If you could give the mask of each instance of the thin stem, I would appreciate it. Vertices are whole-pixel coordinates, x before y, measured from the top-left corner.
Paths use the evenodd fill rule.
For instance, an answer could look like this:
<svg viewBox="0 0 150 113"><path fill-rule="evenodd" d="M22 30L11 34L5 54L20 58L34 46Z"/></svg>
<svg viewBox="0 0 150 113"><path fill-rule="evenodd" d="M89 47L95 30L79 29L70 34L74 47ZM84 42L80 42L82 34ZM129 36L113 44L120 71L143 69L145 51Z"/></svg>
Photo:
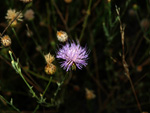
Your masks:
<svg viewBox="0 0 150 113"><path fill-rule="evenodd" d="M27 58L28 61L35 67L35 66L31 60L30 59L26 51L23 47L20 41L16 32L14 28L12 26L12 30L15 36L17 41L22 49L24 53Z"/></svg>
<svg viewBox="0 0 150 113"><path fill-rule="evenodd" d="M0 98L2 98L5 102L11 106L13 106L11 107L20 113L22 112L12 104L14 103L9 102L1 95L0 94Z"/></svg>
<svg viewBox="0 0 150 113"><path fill-rule="evenodd" d="M42 96L44 97L45 94L47 90L50 85L50 84L52 81L52 77L50 77L49 82L46 87L44 91ZM34 113L36 113L37 109L38 110L40 105L38 104L33 112Z"/></svg>
<svg viewBox="0 0 150 113"><path fill-rule="evenodd" d="M4 30L1 35L2 37L6 31L9 27L17 18L21 13L23 11L20 11L17 15L8 25Z"/></svg>
<svg viewBox="0 0 150 113"><path fill-rule="evenodd" d="M57 83L58 87L55 93L54 94L54 101L56 97L58 93L58 92L66 79L68 75L68 72L67 72L63 79L60 83Z"/></svg>
<svg viewBox="0 0 150 113"><path fill-rule="evenodd" d="M37 47L39 46L38 42L34 39L33 35L31 35L31 37L33 41ZM26 24L26 27L29 33L30 32L32 31L30 30L28 24ZM41 50L39 50L40 53L43 57L43 54Z"/></svg>
<svg viewBox="0 0 150 113"><path fill-rule="evenodd" d="M44 91L42 96L44 96L47 90L50 85L50 84L52 81L52 77L50 77L49 82L46 87Z"/></svg>
<svg viewBox="0 0 150 113"><path fill-rule="evenodd" d="M89 3L88 7L87 14L85 17L82 30L81 33L81 34L79 39L80 43L83 37L84 33L87 23L88 18L91 12L90 13L91 8L92 0L90 0Z"/></svg>
<svg viewBox="0 0 150 113"><path fill-rule="evenodd" d="M101 94L101 90L105 90L101 84L99 70L98 60L97 56L97 52L95 47L93 47L93 51L92 54L93 52L94 63L95 75L97 76L91 76L93 79L93 81L94 79L98 87L97 90L98 100L97 98L99 106L103 105L102 104ZM94 38L92 34L92 33L89 34L90 38L90 41L93 46L94 44ZM100 106L98 112L99 112L101 108ZM88 30L90 31L90 27Z"/></svg>
<svg viewBox="0 0 150 113"><path fill-rule="evenodd" d="M32 88L28 83L23 76L21 72L19 74L23 80L30 90L33 95L33 97L35 97L38 101L39 99L35 93Z"/></svg>
<svg viewBox="0 0 150 113"><path fill-rule="evenodd" d="M35 97L38 101L39 99L35 93L32 88L32 86L30 86L24 77L21 71L21 69L19 65L19 60L16 61L18 62L14 61L13 55L12 57L12 52L10 50L9 52L11 59L11 63L16 72L19 74L27 86L30 90L30 91L33 95L33 97Z"/></svg>
<svg viewBox="0 0 150 113"><path fill-rule="evenodd" d="M36 73L30 70L26 69L25 71L29 72L29 73L38 78L42 79L46 81L49 81L49 78ZM53 80L50 82L56 83L58 81Z"/></svg>
<svg viewBox="0 0 150 113"><path fill-rule="evenodd" d="M34 21L31 21L33 27L35 32L36 32L37 37L41 44L42 44L42 40L40 35L38 31L36 25L35 27Z"/></svg>
<svg viewBox="0 0 150 113"><path fill-rule="evenodd" d="M39 104L38 104L33 112L33 113L37 113L36 112L39 108Z"/></svg>
<svg viewBox="0 0 150 113"><path fill-rule="evenodd" d="M139 101L137 97L135 89L132 81L130 75L127 62L125 60L125 56L124 43L124 32L125 26L123 25L122 24L120 17L120 12L118 8L116 6L116 10L118 17L119 15L120 29L121 36L122 50L122 61L124 69L125 72L129 81L134 95L136 100L139 111L142 112L142 109Z"/></svg>
<svg viewBox="0 0 150 113"><path fill-rule="evenodd" d="M33 88L36 88L39 92L43 92L43 90L38 86L37 85L37 84L33 78L32 79L31 74L30 76L28 72L27 74L27 70L26 72L22 65L21 65L18 61L19 65L25 73L30 79L29 79L24 75L23 75L26 80L33 86L35 87ZM16 56L11 47L10 48L11 53L12 51L11 55L12 53L15 59L18 59L16 57ZM12 57L10 57L12 58L14 58ZM12 65L11 64L11 66L12 66ZM13 60L14 60L14 59L13 59Z"/></svg>
<svg viewBox="0 0 150 113"><path fill-rule="evenodd" d="M60 18L63 23L68 34L70 34L70 30L67 25L67 23L61 12L58 7L56 3L55 4L55 0L52 0L52 4L53 4ZM71 35L70 38L72 38Z"/></svg>
<svg viewBox="0 0 150 113"><path fill-rule="evenodd" d="M29 57L22 45L15 30L12 26L12 30L15 36L17 41L25 54L28 60L29 60Z"/></svg>
<svg viewBox="0 0 150 113"><path fill-rule="evenodd" d="M45 77L34 72L30 70L26 69L25 71L26 71L32 75L36 77L44 80L49 81L49 78Z"/></svg>

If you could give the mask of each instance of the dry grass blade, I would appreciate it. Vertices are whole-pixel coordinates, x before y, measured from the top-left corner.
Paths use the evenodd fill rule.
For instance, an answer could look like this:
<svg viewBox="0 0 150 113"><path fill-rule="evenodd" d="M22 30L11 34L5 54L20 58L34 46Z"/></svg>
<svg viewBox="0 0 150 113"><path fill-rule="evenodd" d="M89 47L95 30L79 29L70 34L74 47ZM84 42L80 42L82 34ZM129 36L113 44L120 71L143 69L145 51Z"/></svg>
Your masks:
<svg viewBox="0 0 150 113"><path fill-rule="evenodd" d="M125 27L122 23L120 17L120 8L119 10L116 6L116 10L118 17L119 15L120 29L121 36L122 50L122 62L124 69L126 75L129 81L133 92L136 100L139 111L142 112L142 109L139 101L137 95L132 81L130 75L127 62L126 63L125 57L124 42L124 33Z"/></svg>

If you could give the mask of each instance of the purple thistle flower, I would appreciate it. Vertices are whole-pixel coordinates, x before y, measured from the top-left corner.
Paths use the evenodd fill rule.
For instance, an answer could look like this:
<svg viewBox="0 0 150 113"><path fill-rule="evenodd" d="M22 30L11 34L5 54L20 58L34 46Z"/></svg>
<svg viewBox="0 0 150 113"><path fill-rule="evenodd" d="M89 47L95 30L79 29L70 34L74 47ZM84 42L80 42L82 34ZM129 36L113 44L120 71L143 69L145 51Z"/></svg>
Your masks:
<svg viewBox="0 0 150 113"><path fill-rule="evenodd" d="M74 42L68 42L63 46L61 46L63 47L59 49L56 55L56 59L57 58L65 60L61 62L61 67L63 67L63 69L67 71L69 70L71 66L75 65L80 69L82 69L82 67L87 65L87 61L89 53L87 50L87 49L85 46L84 48L80 46L79 41L77 44Z"/></svg>

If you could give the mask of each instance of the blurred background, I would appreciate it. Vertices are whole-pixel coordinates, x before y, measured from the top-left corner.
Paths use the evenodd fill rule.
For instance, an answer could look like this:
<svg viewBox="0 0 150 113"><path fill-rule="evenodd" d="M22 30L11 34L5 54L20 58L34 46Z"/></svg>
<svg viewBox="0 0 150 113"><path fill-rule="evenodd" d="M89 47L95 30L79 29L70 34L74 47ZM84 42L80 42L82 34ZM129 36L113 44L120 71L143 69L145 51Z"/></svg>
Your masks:
<svg viewBox="0 0 150 113"><path fill-rule="evenodd" d="M14 113L19 112L10 105L11 97L13 100L13 105L22 112L32 112L34 111L38 113L141 113L139 112L148 113L150 110L150 82L149 84L150 76L150 20L150 0L35 0L31 1L25 0L4 0L0 2L1 5L0 10L0 30L2 37L8 34L11 39L11 44L8 48L1 42L0 55L0 113ZM79 40L82 47L86 46L90 52L88 61L88 65L81 70L77 69L69 72L69 76L58 89L58 83L62 82L67 72L60 67L60 60L55 59L53 63L56 67L56 72L52 75L47 74L45 71L46 62L44 56L50 52L55 57L60 45L65 44L58 41L56 32L61 30L68 34L68 40ZM46 104L41 104L33 97L24 81L22 79L15 71L11 64L11 59L8 51L12 50L15 61L19 58L19 65L21 68L23 76L32 87L38 97L40 97L48 86L44 97L47 103L56 103L51 106L47 106ZM11 24L6 30L6 28L10 22L7 16L9 9L22 12L22 21L17 21L17 23ZM124 52L125 60L128 66L127 68L123 68L122 55L122 48L120 28L120 23L119 18L121 21L121 25L125 26L124 35ZM116 7L120 8L120 15L117 15ZM125 69L129 69L129 78ZM51 82L49 86L47 85L50 81L51 78ZM57 96L54 96L57 91L58 90ZM6 32L2 34L5 28Z"/></svg>

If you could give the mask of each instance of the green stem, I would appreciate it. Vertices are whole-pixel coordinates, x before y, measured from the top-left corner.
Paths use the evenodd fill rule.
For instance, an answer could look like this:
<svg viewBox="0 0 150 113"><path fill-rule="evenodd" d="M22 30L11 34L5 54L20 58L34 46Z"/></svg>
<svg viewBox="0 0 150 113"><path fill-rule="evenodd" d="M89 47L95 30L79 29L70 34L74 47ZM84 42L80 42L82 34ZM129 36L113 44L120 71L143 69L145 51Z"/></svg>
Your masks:
<svg viewBox="0 0 150 113"><path fill-rule="evenodd" d="M48 88L49 87L52 80L52 77L50 77L49 82L46 87L44 91L42 96L44 97L45 94ZM40 105L38 104L33 112L34 113L36 113L37 109L38 110Z"/></svg>
<svg viewBox="0 0 150 113"><path fill-rule="evenodd" d="M13 105L14 104L9 102L1 95L0 94L0 98L2 98L5 102L11 106L12 106L12 108L19 112L20 113L21 113L21 111Z"/></svg>
<svg viewBox="0 0 150 113"><path fill-rule="evenodd" d="M39 108L39 104L38 104L33 112L33 113L37 113L36 112Z"/></svg>
<svg viewBox="0 0 150 113"><path fill-rule="evenodd" d="M47 90L50 85L50 84L52 81L52 77L50 77L49 82L46 87L44 91L42 96L44 97L45 94ZM33 112L33 113L37 113L36 112L39 108L39 104L38 104Z"/></svg>
<svg viewBox="0 0 150 113"><path fill-rule="evenodd" d="M84 21L83 26L79 40L81 43L81 41L83 37L84 33L87 23L88 18L90 14L91 4L92 4L92 0L90 0L89 3L88 7L87 14Z"/></svg>
<svg viewBox="0 0 150 113"><path fill-rule="evenodd" d="M32 22L32 27L33 25L34 30L36 33L37 37L41 44L42 44L42 40L38 31L34 23L34 21L30 21Z"/></svg>
<svg viewBox="0 0 150 113"><path fill-rule="evenodd" d="M31 37L33 41L37 47L39 46L38 42L35 40L33 36L31 36ZM42 56L43 56L43 54L41 50L39 51Z"/></svg>
<svg viewBox="0 0 150 113"><path fill-rule="evenodd" d="M36 77L42 79L46 81L49 81L49 78L46 77L38 74L30 70L25 69L25 71L26 71ZM57 81L53 80L50 82L57 83L55 82Z"/></svg>
<svg viewBox="0 0 150 113"><path fill-rule="evenodd" d="M58 92L60 89L60 88L66 79L68 74L68 72L67 72L63 79L60 83L57 83L58 87L55 93L54 94L54 101L56 97L58 93Z"/></svg>
<svg viewBox="0 0 150 113"><path fill-rule="evenodd" d="M30 91L33 95L33 97L35 97L38 101L39 99L35 93L32 88L32 86L30 86L23 76L21 72L19 74L23 80L30 90Z"/></svg>
<svg viewBox="0 0 150 113"><path fill-rule="evenodd" d="M22 49L23 49L22 45L20 41L16 32L14 28L12 26L12 30L17 40L17 41Z"/></svg>
<svg viewBox="0 0 150 113"><path fill-rule="evenodd" d="M22 49L24 53L27 58L28 62L29 61L33 67L35 67L34 63L31 61L26 51L23 47L20 41L16 32L14 28L12 26L12 30L17 40L17 41Z"/></svg>
<svg viewBox="0 0 150 113"><path fill-rule="evenodd" d="M11 61L12 65L15 70L21 77L30 90L30 91L33 95L33 97L35 97L38 101L39 99L35 93L32 88L32 86L30 86L22 74L21 69L19 65L19 60L16 61L18 62L14 61L13 55L12 57L12 52L10 50L9 52L11 59Z"/></svg>
<svg viewBox="0 0 150 113"><path fill-rule="evenodd" d="M15 30L12 26L12 30L15 36L18 43L22 49L25 54L28 60L29 58L29 57L22 45Z"/></svg>
<svg viewBox="0 0 150 113"><path fill-rule="evenodd" d="M50 77L49 82L46 87L44 91L42 96L44 96L49 86L52 81L52 77Z"/></svg>

